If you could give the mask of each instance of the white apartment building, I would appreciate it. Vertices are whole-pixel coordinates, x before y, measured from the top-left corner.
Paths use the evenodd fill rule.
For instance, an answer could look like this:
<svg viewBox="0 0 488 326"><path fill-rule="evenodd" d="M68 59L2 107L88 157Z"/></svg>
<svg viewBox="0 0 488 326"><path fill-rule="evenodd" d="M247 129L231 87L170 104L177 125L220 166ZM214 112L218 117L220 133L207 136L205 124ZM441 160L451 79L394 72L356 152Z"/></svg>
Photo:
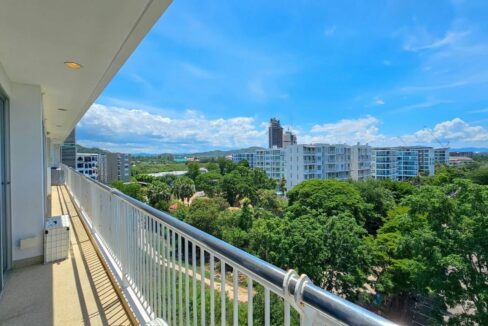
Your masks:
<svg viewBox="0 0 488 326"><path fill-rule="evenodd" d="M449 148L435 148L434 151L434 159L436 164L449 164Z"/></svg>
<svg viewBox="0 0 488 326"><path fill-rule="evenodd" d="M351 179L356 180L363 180L367 179L371 177L371 147L367 145L362 145L358 144L351 147Z"/></svg>
<svg viewBox="0 0 488 326"><path fill-rule="evenodd" d="M398 176L397 162L398 156L398 151L394 148L388 147L383 148L373 148L372 152L371 169L373 178L381 180L384 179L388 179L397 180Z"/></svg>
<svg viewBox="0 0 488 326"><path fill-rule="evenodd" d="M220 311L215 308L231 300L228 291L221 291L214 279L215 263L219 264L223 273L215 278L225 285L226 269L232 269L235 281L242 276L252 284L262 286L266 294L276 293L290 309L284 317L289 319L292 312L300 316L303 325L339 324L394 325L390 322L313 284L305 277L270 264L146 204L81 174L61 163L61 145L73 129L169 5L170 0L105 0L101 1L57 0L37 1L0 1L0 325L81 325L87 323L105 325L154 325L189 324L192 317L202 325L213 324ZM189 273L186 267L186 292L182 286L182 265L193 258L193 276L197 251L203 276L206 266L210 267L209 285L199 281L200 293L210 290L210 300L189 290ZM234 306L228 319L237 324L240 308L249 310L248 324L253 324L252 305L245 306L234 297ZM45 249L53 246L68 254L68 258L45 263ZM64 215L71 222L70 226L54 230L46 227L54 216ZM188 307L197 301L210 312L191 316ZM64 184L51 185L51 171L64 171ZM273 309L264 309L267 322L277 317ZM192 276L194 290L198 281ZM249 300L253 299L253 291L249 291ZM47 257L53 253L46 249Z"/></svg>
<svg viewBox="0 0 488 326"><path fill-rule="evenodd" d="M76 158L76 170L84 175L94 179L98 179L98 168L99 154L89 153L77 153Z"/></svg>
<svg viewBox="0 0 488 326"><path fill-rule="evenodd" d="M254 152L241 152L237 153L233 153L231 158L232 160L233 161L237 163L244 160L248 162L250 167L254 168L255 166L255 159L256 153Z"/></svg>
<svg viewBox="0 0 488 326"><path fill-rule="evenodd" d="M285 157L284 150L280 148L274 148L270 149L258 150L255 152L254 161L255 163L253 167L263 169L269 177L276 180L280 180L284 177Z"/></svg>
<svg viewBox="0 0 488 326"><path fill-rule="evenodd" d="M373 148L372 153L372 160L371 169L373 178L378 179L407 180L420 175L432 176L435 172L435 163L434 148L422 146L401 146L399 147L391 147Z"/></svg>
<svg viewBox="0 0 488 326"><path fill-rule="evenodd" d="M359 145L351 146L343 144L312 144L308 145L302 144L289 146L285 150L285 177L288 189L292 189L296 185L305 180L312 179L336 179L345 180L350 178L356 180L367 179L370 175L371 148L366 145Z"/></svg>

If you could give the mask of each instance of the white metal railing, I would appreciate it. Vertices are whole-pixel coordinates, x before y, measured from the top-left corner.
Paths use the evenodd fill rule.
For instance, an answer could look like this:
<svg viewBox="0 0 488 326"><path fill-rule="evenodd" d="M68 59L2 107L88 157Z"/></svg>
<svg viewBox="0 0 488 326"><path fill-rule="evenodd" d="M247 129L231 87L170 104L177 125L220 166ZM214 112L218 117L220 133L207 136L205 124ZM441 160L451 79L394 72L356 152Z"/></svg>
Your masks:
<svg viewBox="0 0 488 326"><path fill-rule="evenodd" d="M170 325L252 325L256 324L313 325L393 325L393 323L324 290L312 284L305 275L300 276L292 270L285 271L160 211L93 180L63 165L66 186L107 259L111 261L114 274L118 275L122 288L131 299L141 324L158 318Z"/></svg>

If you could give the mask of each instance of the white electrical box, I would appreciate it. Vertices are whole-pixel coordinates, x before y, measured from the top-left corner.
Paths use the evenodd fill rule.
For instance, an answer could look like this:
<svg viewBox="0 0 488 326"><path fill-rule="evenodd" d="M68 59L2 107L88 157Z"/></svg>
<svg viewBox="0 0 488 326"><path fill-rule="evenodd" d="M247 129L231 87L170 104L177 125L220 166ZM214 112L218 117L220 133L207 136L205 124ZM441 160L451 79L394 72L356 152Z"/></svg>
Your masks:
<svg viewBox="0 0 488 326"><path fill-rule="evenodd" d="M69 253L70 237L70 223L68 215L63 215L52 217L47 219L45 223L44 240L44 263L47 263L67 258Z"/></svg>

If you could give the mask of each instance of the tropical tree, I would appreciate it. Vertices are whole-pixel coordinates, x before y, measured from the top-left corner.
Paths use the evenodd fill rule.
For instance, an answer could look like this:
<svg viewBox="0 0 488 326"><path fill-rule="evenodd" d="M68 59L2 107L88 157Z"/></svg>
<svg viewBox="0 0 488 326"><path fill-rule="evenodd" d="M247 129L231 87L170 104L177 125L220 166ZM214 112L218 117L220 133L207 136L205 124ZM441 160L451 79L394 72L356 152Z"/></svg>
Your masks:
<svg viewBox="0 0 488 326"><path fill-rule="evenodd" d="M183 201L192 197L195 192L195 186L193 180L185 176L184 176L177 178L173 185L173 193L175 196Z"/></svg>
<svg viewBox="0 0 488 326"><path fill-rule="evenodd" d="M155 181L149 185L147 189L147 195L148 201L150 205L161 210L168 210L171 198L171 188L167 184L157 181Z"/></svg>
<svg viewBox="0 0 488 326"><path fill-rule="evenodd" d="M204 191L207 196L212 197L219 195L221 192L222 175L216 171L209 171L211 172L201 174L196 178L195 183L196 189L200 191Z"/></svg>

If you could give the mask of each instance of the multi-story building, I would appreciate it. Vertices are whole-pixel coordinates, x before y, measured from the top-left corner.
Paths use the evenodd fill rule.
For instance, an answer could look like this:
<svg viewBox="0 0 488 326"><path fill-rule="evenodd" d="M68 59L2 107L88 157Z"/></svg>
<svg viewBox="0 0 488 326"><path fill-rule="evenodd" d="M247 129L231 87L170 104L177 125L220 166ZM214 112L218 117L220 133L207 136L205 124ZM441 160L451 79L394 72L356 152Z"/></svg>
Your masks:
<svg viewBox="0 0 488 326"><path fill-rule="evenodd" d="M400 147L393 147L373 148L372 161L371 167L373 178L378 179L406 180L421 175L431 176L435 174L435 161L434 150L432 147L418 146L402 146Z"/></svg>
<svg viewBox="0 0 488 326"><path fill-rule="evenodd" d="M449 162L449 148L435 148L434 151L435 163L438 164L446 164L446 166Z"/></svg>
<svg viewBox="0 0 488 326"><path fill-rule="evenodd" d="M66 139L65 140L61 147L61 162L66 165L72 168L76 167L76 129L73 129Z"/></svg>
<svg viewBox="0 0 488 326"><path fill-rule="evenodd" d="M385 147L383 148L373 148L372 151L371 167L372 177L376 179L388 179L397 180L398 176L397 162L398 154L397 149L390 147Z"/></svg>
<svg viewBox="0 0 488 326"><path fill-rule="evenodd" d="M269 148L283 148L283 129L281 125L279 120L275 118L271 118L269 126L268 131Z"/></svg>
<svg viewBox="0 0 488 326"><path fill-rule="evenodd" d="M371 177L371 147L367 145L360 145L359 143L351 147L351 179L356 180L363 180L367 179Z"/></svg>
<svg viewBox="0 0 488 326"><path fill-rule="evenodd" d="M312 179L336 179L345 180L351 178L357 180L369 178L370 172L370 163L371 157L370 153L371 149L366 145L360 145L352 146L341 144L312 144L308 145L300 144L290 146L285 149L285 166L284 173L287 184L287 188L290 189L305 180Z"/></svg>
<svg viewBox="0 0 488 326"><path fill-rule="evenodd" d="M253 167L263 169L269 177L273 179L278 180L282 179L284 176L285 161L284 156L284 150L279 148L274 148L272 149L257 150L254 157L255 163Z"/></svg>
<svg viewBox="0 0 488 326"><path fill-rule="evenodd" d="M396 180L407 180L411 178L415 177L419 175L419 155L418 151L407 148L398 148L397 153L397 176Z"/></svg>
<svg viewBox="0 0 488 326"><path fill-rule="evenodd" d="M98 180L105 184L110 184L116 181L121 181L126 182L130 181L130 155L121 153L108 153L99 155L98 170Z"/></svg>
<svg viewBox="0 0 488 326"><path fill-rule="evenodd" d="M435 161L434 148L430 147L420 146L410 146L405 148L416 151L418 152L419 170L419 174L427 176L431 176L435 174Z"/></svg>
<svg viewBox="0 0 488 326"><path fill-rule="evenodd" d="M77 153L76 160L76 171L77 171L91 178L96 179L98 178L98 166L99 154L89 153Z"/></svg>
<svg viewBox="0 0 488 326"><path fill-rule="evenodd" d="M237 163L244 160L248 162L250 167L254 168L255 166L255 157L256 153L254 152L241 152L237 153L233 153L231 158L232 160L233 161Z"/></svg>
<svg viewBox="0 0 488 326"><path fill-rule="evenodd" d="M87 1L66 0L62 1L0 1L0 301L0 325L69 325L89 323L140 325L177 323L178 313L166 314L176 307L177 291L165 290L178 287L176 279L163 284L163 275L175 275L183 270L181 262L196 257L198 251L202 268L213 265L217 256L222 263L222 270L232 269L235 280L242 275L251 285L263 286L266 294L274 290L290 309L292 314L300 314L302 323L313 325L355 323L373 325L391 325L386 320L313 284L292 271L288 272L239 249L141 202L102 185L64 165L64 184L51 186L51 167L59 167L61 146L66 138L171 3L171 0L119 0ZM212 300L205 306L204 295L201 306L210 309L208 314L202 313L200 319L203 325L211 322L218 312ZM173 248L173 265L162 263L165 254L161 246L167 241L167 248ZM235 314L227 319L238 321L237 311L248 307L235 300ZM265 320L270 320L283 314L266 308ZM186 302L196 302L198 294L186 292ZM210 281L210 294L220 293L216 282ZM182 238L187 246L178 252L179 264L175 260L175 248L182 249ZM179 304L179 322L183 323L183 304ZM229 298L228 293L221 291L224 304ZM187 311L184 316L188 325L191 317ZM298 296L288 295L293 286Z"/></svg>
<svg viewBox="0 0 488 326"><path fill-rule="evenodd" d="M291 145L296 145L297 143L297 137L295 134L288 130L283 135L283 147L285 148Z"/></svg>

